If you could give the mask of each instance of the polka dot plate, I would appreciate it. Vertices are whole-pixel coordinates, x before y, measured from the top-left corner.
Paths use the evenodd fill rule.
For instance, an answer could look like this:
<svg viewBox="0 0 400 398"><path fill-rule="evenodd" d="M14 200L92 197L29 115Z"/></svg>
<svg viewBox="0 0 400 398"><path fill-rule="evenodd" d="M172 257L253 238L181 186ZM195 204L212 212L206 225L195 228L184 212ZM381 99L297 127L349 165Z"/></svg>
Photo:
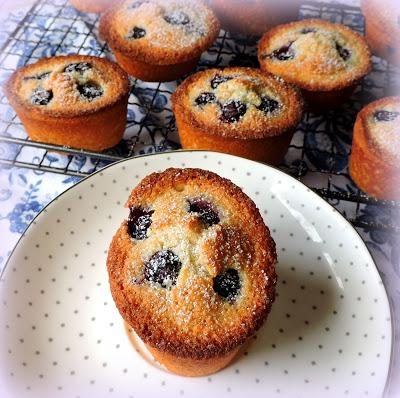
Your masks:
<svg viewBox="0 0 400 398"><path fill-rule="evenodd" d="M278 170L258 163L224 154L182 151L128 159L112 165L78 183L49 204L37 217L20 240L7 265L1 281L0 354L0 397L140 397L147 396L170 397L180 396L197 397L241 397L245 394L254 397L378 397L384 393L390 361L392 340L390 308L384 287L373 261L362 240L349 223L333 208L302 184ZM131 189L146 175L169 167L198 167L208 169L230 179L242 188L257 204L276 241L279 259L277 297L268 320L236 361L222 371L209 377L185 378L171 374L157 366L133 336L129 337L110 294L105 263L109 243L118 226L129 212L123 206Z"/></svg>

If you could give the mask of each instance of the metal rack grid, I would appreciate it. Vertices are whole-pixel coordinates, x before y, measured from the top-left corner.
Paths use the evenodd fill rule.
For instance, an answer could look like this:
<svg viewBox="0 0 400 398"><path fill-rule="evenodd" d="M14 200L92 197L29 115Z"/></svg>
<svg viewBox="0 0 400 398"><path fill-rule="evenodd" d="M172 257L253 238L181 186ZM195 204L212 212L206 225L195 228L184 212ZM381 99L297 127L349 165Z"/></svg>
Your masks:
<svg viewBox="0 0 400 398"><path fill-rule="evenodd" d="M344 105L344 110L332 111L322 115L306 114L294 136L284 163L281 168L305 183L335 206L356 226L368 231L376 230L400 233L400 226L393 220L400 219L400 202L376 200L361 192L352 182L348 173L348 159L351 148L351 133L356 114L363 105L376 98L391 94L399 80L399 71L380 59L374 58L373 73L359 85L350 101ZM0 95L0 144L7 149L0 152L0 164L6 166L16 166L80 177L86 176L111 162L139 154L176 149L180 147L169 99L178 82L166 83L148 83L133 79L132 83L126 134L119 145L101 153L75 149L31 141L24 131L22 126L3 94ZM43 56L73 53L88 54L113 58L108 46L97 39L98 15L80 13L71 7L67 0L38 0L20 22L0 49L0 72L11 72L20 66L35 62ZM223 30L214 44L202 57L197 69L226 66L257 66L257 39L249 37L233 36ZM305 1L300 10L300 18L318 17L345 24L363 34L364 21L359 8L344 5ZM366 208L383 208L383 216L368 217ZM50 7L53 11L50 15L45 13Z"/></svg>

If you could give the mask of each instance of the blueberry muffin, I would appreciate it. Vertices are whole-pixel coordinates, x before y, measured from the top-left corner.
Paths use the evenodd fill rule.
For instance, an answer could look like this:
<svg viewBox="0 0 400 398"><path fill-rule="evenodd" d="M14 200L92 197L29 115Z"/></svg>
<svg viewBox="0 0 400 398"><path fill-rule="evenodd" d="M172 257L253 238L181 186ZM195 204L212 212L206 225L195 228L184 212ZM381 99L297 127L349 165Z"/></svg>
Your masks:
<svg viewBox="0 0 400 398"><path fill-rule="evenodd" d="M130 88L128 76L118 65L106 59L88 56L71 55L42 59L35 63L19 69L12 74L5 86L6 96L22 122L29 136L32 140L72 147L98 151L116 145L122 137L126 126L127 110L127 104Z"/></svg>
<svg viewBox="0 0 400 398"><path fill-rule="evenodd" d="M261 69L281 77L286 81L294 84L301 88L311 110L323 110L341 105L344 100L351 94L357 84L371 69L370 51L363 37L346 26L317 19L308 19L278 26L264 34L259 44L258 55Z"/></svg>
<svg viewBox="0 0 400 398"><path fill-rule="evenodd" d="M400 66L400 46L399 42L400 32L400 3L396 0L386 0L386 3L379 0L362 0L361 5L362 11L365 17L365 29L366 39L371 48L372 52L376 55L389 61Z"/></svg>
<svg viewBox="0 0 400 398"><path fill-rule="evenodd" d="M275 270L276 257L275 244L258 210L252 200L230 181L210 172L198 169L167 169L166 171L149 175L132 191L126 205L129 209L129 215L119 228L110 245L107 263L111 290L115 303L123 318L133 329L156 359L171 371L186 376L199 376L213 373L228 365L243 344L263 323L274 299L276 279Z"/></svg>
<svg viewBox="0 0 400 398"><path fill-rule="evenodd" d="M85 12L101 13L122 0L70 0L70 2L74 7L80 11Z"/></svg>
<svg viewBox="0 0 400 398"><path fill-rule="evenodd" d="M286 153L294 131L302 116L303 106L301 95L297 90L272 75L266 74L257 69L234 67L236 68L212 69L196 73L185 80L177 89L172 98L173 109L182 146L189 149L205 149L229 153L235 155L272 164L279 164Z"/></svg>
<svg viewBox="0 0 400 398"><path fill-rule="evenodd" d="M379 199L400 200L400 96L395 97L387 97L373 102L364 107L359 113L355 122L351 156L350 159L350 174L353 180L362 190Z"/></svg>
<svg viewBox="0 0 400 398"><path fill-rule="evenodd" d="M104 14L100 21L100 34L107 42L113 51L118 63L131 75L137 78L148 81L166 81L175 80L195 67L201 54L213 43L219 32L219 23L213 12L200 1L192 0L128 0L114 7Z"/></svg>
<svg viewBox="0 0 400 398"><path fill-rule="evenodd" d="M283 2L279 0L210 0L210 4L220 21L222 29L232 33L236 33L259 36L274 26L295 20L297 20L299 11L300 0L286 0Z"/></svg>

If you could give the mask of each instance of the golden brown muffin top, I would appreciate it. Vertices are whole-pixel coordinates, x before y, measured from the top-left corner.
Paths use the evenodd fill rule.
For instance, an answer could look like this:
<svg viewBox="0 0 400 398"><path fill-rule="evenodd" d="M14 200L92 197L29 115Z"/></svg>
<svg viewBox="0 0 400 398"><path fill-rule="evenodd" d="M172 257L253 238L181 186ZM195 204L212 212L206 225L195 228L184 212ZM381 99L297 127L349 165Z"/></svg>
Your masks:
<svg viewBox="0 0 400 398"><path fill-rule="evenodd" d="M131 212L116 234L110 247L107 263L113 296L121 314L145 342L157 348L179 356L198 358L204 358L222 354L238 346L261 325L267 314L274 297L276 279L275 270L276 257L275 244L255 204L233 183L213 173L198 169L168 169L163 172L149 175L133 190L126 204Z"/></svg>
<svg viewBox="0 0 400 398"><path fill-rule="evenodd" d="M100 34L107 41L111 48L119 51L128 56L137 57L143 62L160 65L169 65L193 59L197 57L212 44L219 32L219 23L213 12L200 1L194 0L127 0L109 10L102 17L100 23Z"/></svg>
<svg viewBox="0 0 400 398"><path fill-rule="evenodd" d="M400 96L393 96L380 99L369 104L360 111L359 116L365 131L368 144L372 150L388 161L400 161Z"/></svg>
<svg viewBox="0 0 400 398"><path fill-rule="evenodd" d="M8 81L6 87L7 96L12 104L17 104L34 112L45 115L51 114L52 117L70 117L92 113L112 105L129 93L129 80L127 74L116 64L106 59L91 56L75 55L68 55L42 59L35 63L21 68L14 72Z"/></svg>
<svg viewBox="0 0 400 398"><path fill-rule="evenodd" d="M194 74L185 80L177 89L172 98L174 113L182 115L190 124L205 131L206 133L226 137L245 139L262 138L281 134L297 125L301 118L303 109L303 101L298 91L278 78L262 72L257 69L236 67L221 69L211 69Z"/></svg>
<svg viewBox="0 0 400 398"><path fill-rule="evenodd" d="M264 34L259 44L258 57L262 69L282 77L287 81L297 85L304 89L312 91L326 91L342 89L355 83L369 72L371 68L370 51L364 38L346 26L318 19L308 19L277 26Z"/></svg>

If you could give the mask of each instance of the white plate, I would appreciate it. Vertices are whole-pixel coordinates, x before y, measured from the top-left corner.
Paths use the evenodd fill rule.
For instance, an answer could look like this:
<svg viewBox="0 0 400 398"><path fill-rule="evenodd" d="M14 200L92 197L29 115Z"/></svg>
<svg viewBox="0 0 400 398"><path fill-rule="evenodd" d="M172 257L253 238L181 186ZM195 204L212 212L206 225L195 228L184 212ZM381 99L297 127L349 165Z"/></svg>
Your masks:
<svg viewBox="0 0 400 398"><path fill-rule="evenodd" d="M18 244L10 259L1 284L1 317L0 324L2 397L79 397L170 397L182 395L192 397L243 397L244 393L251 397L314 397L326 396L377 397L383 394L388 373L392 340L390 311L384 287L371 257L360 237L346 220L322 199L296 180L275 169L237 157L209 152L175 152L125 160L108 167L84 180L57 198L40 213ZM168 167L198 167L208 169L230 179L242 188L257 204L276 241L279 255L277 298L267 322L242 356L226 369L210 377L184 378L166 372L148 362L132 347L110 294L105 264L108 245L117 227L128 214L123 205L130 191L137 182L150 172L163 170Z"/></svg>

